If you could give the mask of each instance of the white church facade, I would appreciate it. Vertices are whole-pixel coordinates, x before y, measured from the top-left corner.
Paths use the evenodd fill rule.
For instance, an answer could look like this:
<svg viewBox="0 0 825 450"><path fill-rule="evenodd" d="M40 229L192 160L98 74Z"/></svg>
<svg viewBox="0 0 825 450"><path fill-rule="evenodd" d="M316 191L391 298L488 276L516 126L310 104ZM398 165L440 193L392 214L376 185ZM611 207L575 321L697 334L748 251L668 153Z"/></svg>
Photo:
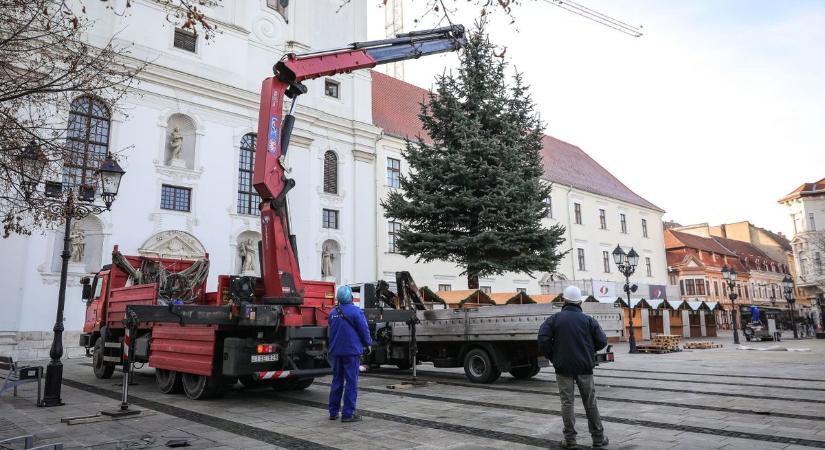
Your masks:
<svg viewBox="0 0 825 450"><path fill-rule="evenodd" d="M257 201L251 181L260 84L283 53L339 46L366 38L368 0L354 0L341 7L338 0L297 1L282 9L275 0L225 0L207 7L207 14L222 32L211 43L180 31L166 20L166 12L153 1L137 0L126 17L112 14L100 2L87 5L90 16L97 21L89 40L99 44L111 39L130 46L134 58L148 63L135 90L115 112L92 97L79 97L70 105L59 105L67 119L96 124L83 143L89 151L118 153L126 173L111 211L81 220L74 231L83 244L74 246L66 296L64 344L70 357L83 352L76 346L85 315L85 305L81 299L80 279L110 262L114 244L125 254L193 258L208 255L210 262L209 290L215 289L218 274L258 273L255 242L261 237ZM374 72L360 71L308 82L309 93L300 97L296 113L297 119L287 158L288 176L298 182L287 198L302 276L306 279L328 279L345 284L391 278L395 270L411 270L419 285L463 287L459 269L445 264L418 265L389 250L391 235L379 203L387 191L388 160L396 160L400 171L406 170L401 154L403 135L386 129L374 118L376 89ZM624 188L617 197L573 183L553 189L554 217L548 219L568 226L568 245L575 247L559 268L566 279L601 278L618 281L616 271L600 273L601 252L621 243L651 257L652 270L643 282L665 285L666 275L661 220L662 211ZM63 231L47 230L27 237L15 236L0 241L0 283L8 289L0 302L0 354L11 352L21 359L47 359L56 308ZM511 274L482 281L496 291L539 291L550 274L523 275ZM596 229L597 209L610 209L611 235ZM570 226L575 200L593 214L583 223ZM619 233L619 214L625 214L632 233ZM576 259L578 247L586 251L586 263ZM647 237L641 237L641 220L646 220Z"/></svg>

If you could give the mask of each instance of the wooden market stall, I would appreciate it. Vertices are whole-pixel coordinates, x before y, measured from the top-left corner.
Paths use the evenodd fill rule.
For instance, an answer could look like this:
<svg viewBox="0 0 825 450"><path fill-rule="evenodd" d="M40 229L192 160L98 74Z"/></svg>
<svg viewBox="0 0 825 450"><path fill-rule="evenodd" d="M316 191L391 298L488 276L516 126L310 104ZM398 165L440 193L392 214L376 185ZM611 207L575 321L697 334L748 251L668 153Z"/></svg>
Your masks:
<svg viewBox="0 0 825 450"><path fill-rule="evenodd" d="M685 325L682 312L688 307L685 301L681 300L665 300L670 310L669 313L670 335L678 335L687 336L684 331Z"/></svg>
<svg viewBox="0 0 825 450"><path fill-rule="evenodd" d="M649 309L650 307L646 300L642 299L631 299L630 305L634 308L633 315L633 331L635 340L638 341L643 340L645 336L643 325L643 318L641 313L641 309ZM623 310L624 322L625 336L629 336L630 328L631 312L626 301L620 298L618 301Z"/></svg>
<svg viewBox="0 0 825 450"><path fill-rule="evenodd" d="M494 303L498 305L523 304L533 304L538 303L533 298L524 292L502 292L489 294L489 296Z"/></svg>
<svg viewBox="0 0 825 450"><path fill-rule="evenodd" d="M445 291L440 291L434 292L425 287L421 289L422 295L426 300L436 297L446 304L448 308L456 309L469 308L483 306L495 305L497 303L491 299L489 295L480 290L476 289Z"/></svg>
<svg viewBox="0 0 825 450"><path fill-rule="evenodd" d="M708 308L708 312L704 315L706 334L707 337L717 337L717 323L716 319L717 315L716 312L721 309L721 305L717 302L705 302Z"/></svg>
<svg viewBox="0 0 825 450"><path fill-rule="evenodd" d="M648 324L650 335L653 336L661 334L670 334L669 331L665 333L664 320L664 309L668 307L666 302L663 300L647 300L650 307L648 314Z"/></svg>
<svg viewBox="0 0 825 450"><path fill-rule="evenodd" d="M533 301L538 304L546 304L554 302L557 298L561 300L561 294L535 294L530 296Z"/></svg>

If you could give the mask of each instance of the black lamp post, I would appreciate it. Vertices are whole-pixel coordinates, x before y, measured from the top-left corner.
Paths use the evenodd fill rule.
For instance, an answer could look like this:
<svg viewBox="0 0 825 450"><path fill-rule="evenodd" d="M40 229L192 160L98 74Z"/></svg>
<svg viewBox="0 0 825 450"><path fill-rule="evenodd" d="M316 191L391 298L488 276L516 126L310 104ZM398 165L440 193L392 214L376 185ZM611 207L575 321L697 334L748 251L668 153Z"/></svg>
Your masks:
<svg viewBox="0 0 825 450"><path fill-rule="evenodd" d="M637 353L634 329L634 325L635 311L631 304L630 296L632 289L629 280L630 275L634 273L639 260L639 256L632 247L628 253L625 253L621 246L617 245L616 249L612 253L615 263L620 271L625 277L626 281L624 285L624 289L626 296L628 308L630 312L629 341L630 353Z"/></svg>
<svg viewBox="0 0 825 450"><path fill-rule="evenodd" d="M21 185L28 203L36 208L42 208L64 218L64 243L61 255L62 260L57 309L53 340L50 350L50 361L47 367L43 401L40 406L58 406L63 405L61 398L63 344L62 340L65 298L69 260L71 255L71 219L80 220L91 214L98 214L110 209L118 191L121 178L125 172L111 156L104 160L97 171L98 181L76 187L70 185L66 186L59 182L46 181L44 192L36 192L47 161L46 157L33 141L19 157L22 172ZM94 204L97 187L105 206Z"/></svg>
<svg viewBox="0 0 825 450"><path fill-rule="evenodd" d="M793 281L790 276L786 274L782 281L783 290L783 294L788 304L792 331L793 331L794 339L798 339L799 338L797 329L796 324L794 303L795 305L795 298L793 294Z"/></svg>
<svg viewBox="0 0 825 450"><path fill-rule="evenodd" d="M732 310L733 332L734 344L738 345L740 344L738 332L738 308L736 307L735 300L739 297L735 292L737 273L733 268L729 268L725 265L721 270L723 278L727 284L730 302L731 300Z"/></svg>

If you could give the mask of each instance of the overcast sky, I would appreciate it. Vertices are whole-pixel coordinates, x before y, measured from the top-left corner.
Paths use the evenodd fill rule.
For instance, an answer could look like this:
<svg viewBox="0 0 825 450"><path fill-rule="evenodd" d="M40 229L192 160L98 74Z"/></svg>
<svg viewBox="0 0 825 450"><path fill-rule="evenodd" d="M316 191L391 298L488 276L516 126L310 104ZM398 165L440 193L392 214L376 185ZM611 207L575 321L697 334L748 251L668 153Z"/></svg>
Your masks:
<svg viewBox="0 0 825 450"><path fill-rule="evenodd" d="M668 212L664 217L685 224L707 222L713 224L743 220L787 234L792 226L783 208L775 201L801 184L825 178L825 1L713 0L675 1L645 0L579 0L582 4L631 24L644 26L644 36L636 39L537 0L516 9L515 26L501 16L490 27L492 41L507 48L506 59L524 73L547 128L545 133L579 146L634 191ZM441 54L406 63L406 81L430 88L434 75L456 64L456 57ZM413 23L422 0L405 1L405 29L427 28L432 22ZM370 8L370 38L383 38L384 11L378 6ZM478 11L466 6L457 19L470 26Z"/></svg>

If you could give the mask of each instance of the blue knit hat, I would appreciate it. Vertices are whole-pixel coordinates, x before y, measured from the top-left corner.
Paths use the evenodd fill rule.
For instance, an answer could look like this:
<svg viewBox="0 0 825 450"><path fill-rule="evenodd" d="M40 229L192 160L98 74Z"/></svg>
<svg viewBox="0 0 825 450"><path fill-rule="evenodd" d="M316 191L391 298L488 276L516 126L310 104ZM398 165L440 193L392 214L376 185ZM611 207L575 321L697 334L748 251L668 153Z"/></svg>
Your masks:
<svg viewBox="0 0 825 450"><path fill-rule="evenodd" d="M351 304L353 300L352 297L352 291L349 286L343 285L338 288L336 297L338 304Z"/></svg>

